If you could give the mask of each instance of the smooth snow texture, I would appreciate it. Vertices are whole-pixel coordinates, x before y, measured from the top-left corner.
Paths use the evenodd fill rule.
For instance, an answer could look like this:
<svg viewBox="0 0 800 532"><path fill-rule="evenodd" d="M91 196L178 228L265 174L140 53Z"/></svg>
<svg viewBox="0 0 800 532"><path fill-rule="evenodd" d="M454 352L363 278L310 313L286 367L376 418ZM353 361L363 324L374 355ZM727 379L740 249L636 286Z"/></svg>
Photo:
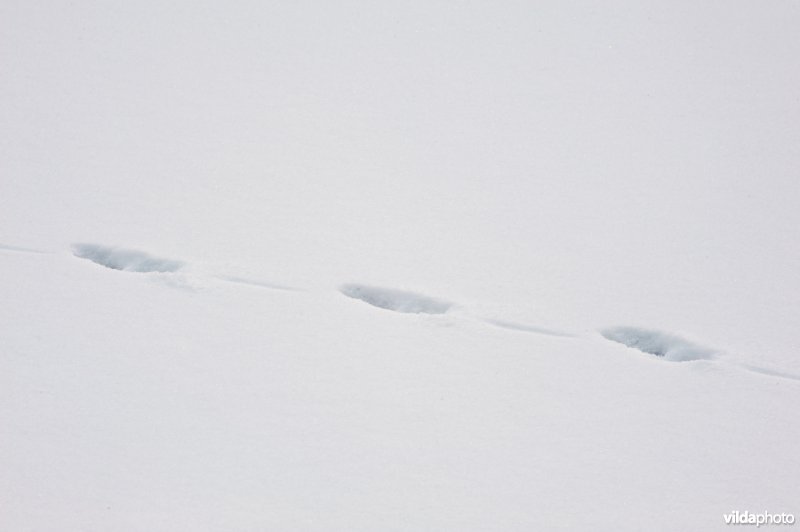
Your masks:
<svg viewBox="0 0 800 532"><path fill-rule="evenodd" d="M350 283L340 286L340 292L346 296L363 301L373 306L396 312L409 313L443 314L453 305L448 302L412 292Z"/></svg>
<svg viewBox="0 0 800 532"><path fill-rule="evenodd" d="M602 330L601 334L608 339L649 354L673 361L685 361L707 359L713 358L714 350L696 345L675 335L659 331L633 327L614 327Z"/></svg>
<svg viewBox="0 0 800 532"><path fill-rule="evenodd" d="M728 530L721 517L733 509L800 513L800 274L800 31L800 1L623 2L241 1L19 1L0 2L0 244L0 402L0 532L489 531L587 530L601 532ZM610 325L645 325L610 332L611 341L597 332Z"/></svg>
<svg viewBox="0 0 800 532"><path fill-rule="evenodd" d="M73 254L77 257L89 260L100 265L111 269L132 272L176 272L184 266L183 262L175 260L154 257L144 252L130 249L112 247L95 244L72 244Z"/></svg>

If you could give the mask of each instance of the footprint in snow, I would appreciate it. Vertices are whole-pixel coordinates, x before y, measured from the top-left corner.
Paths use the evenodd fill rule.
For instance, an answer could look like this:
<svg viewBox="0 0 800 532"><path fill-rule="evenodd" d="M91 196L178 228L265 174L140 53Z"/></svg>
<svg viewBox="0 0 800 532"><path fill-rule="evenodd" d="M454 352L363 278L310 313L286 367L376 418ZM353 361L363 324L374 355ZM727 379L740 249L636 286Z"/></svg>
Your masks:
<svg viewBox="0 0 800 532"><path fill-rule="evenodd" d="M340 286L339 291L345 296L362 301L376 307L396 312L407 313L444 314L452 307L452 303L412 292L350 283Z"/></svg>
<svg viewBox="0 0 800 532"><path fill-rule="evenodd" d="M454 303L413 292L358 284L350 283L339 286L339 291L344 295L351 298L360 300L370 305L395 312L425 314L443 314L453 307ZM492 319L476 319L493 326L505 329L523 332L562 337L575 337L571 334L537 326Z"/></svg>
<svg viewBox="0 0 800 532"><path fill-rule="evenodd" d="M184 267L185 263L175 260L155 257L141 251L95 244L79 243L72 246L73 254L77 257L88 260L107 268L121 271L145 273L152 272L175 272Z"/></svg>
<svg viewBox="0 0 800 532"><path fill-rule="evenodd" d="M607 339L638 350L644 353L660 357L666 360L675 361L684 361L713 360L718 352L713 349L695 344L677 336L659 331L633 327L615 327L603 330L599 332ZM794 381L800 381L800 376L781 370L739 363L733 363L734 366L749 372L769 377Z"/></svg>
<svg viewBox="0 0 800 532"><path fill-rule="evenodd" d="M156 257L142 251L125 248L85 243L72 244L73 255L77 257L91 261L99 265L110 269L129 272L146 273L156 272L163 273L172 273L177 272L185 267L186 263L178 260ZM213 277L225 282L276 290L296 291L296 288L235 276L217 275ZM180 282L177 286L185 288L185 282Z"/></svg>
<svg viewBox="0 0 800 532"><path fill-rule="evenodd" d="M644 353L660 357L672 361L687 361L709 359L714 357L715 351L709 348L697 345L677 336L659 331L634 327L625 326L605 329L599 332L607 339L638 350Z"/></svg>

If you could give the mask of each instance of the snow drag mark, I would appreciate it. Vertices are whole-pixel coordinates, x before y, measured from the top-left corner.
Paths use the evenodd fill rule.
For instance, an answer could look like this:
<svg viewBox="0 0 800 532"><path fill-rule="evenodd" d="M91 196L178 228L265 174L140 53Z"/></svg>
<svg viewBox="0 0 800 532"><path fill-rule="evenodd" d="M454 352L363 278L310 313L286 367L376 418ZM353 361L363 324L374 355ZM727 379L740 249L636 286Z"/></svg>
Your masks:
<svg viewBox="0 0 800 532"><path fill-rule="evenodd" d="M443 314L451 307L452 303L411 292L406 291L355 284L344 284L339 289L342 294L348 297L361 300L373 306L396 312L410 313Z"/></svg>
<svg viewBox="0 0 800 532"><path fill-rule="evenodd" d="M658 331L634 327L615 327L599 331L607 339L655 356L662 357L666 360L675 361L686 361L708 359L713 358L714 350L693 344L688 341L674 335Z"/></svg>
<svg viewBox="0 0 800 532"><path fill-rule="evenodd" d="M219 280L231 283L247 285L263 288L274 290L291 291L299 291L299 289L292 287L275 284L262 281L233 276L215 276Z"/></svg>
<svg viewBox="0 0 800 532"><path fill-rule="evenodd" d="M72 248L74 256L85 259L105 267L116 270L141 273L154 272L176 272L184 266L184 262L155 257L141 251L93 244L73 244Z"/></svg>
<svg viewBox="0 0 800 532"><path fill-rule="evenodd" d="M484 319L485 322L491 325L501 328L518 331L553 336L559 337L574 338L574 335L568 333L537 326L516 323L492 319Z"/></svg>
<svg viewBox="0 0 800 532"><path fill-rule="evenodd" d="M800 381L800 376L796 375L786 372L778 370L745 364L742 367L752 372L767 376L798 381Z"/></svg>
<svg viewBox="0 0 800 532"><path fill-rule="evenodd" d="M0 244L0 250L4 251L8 251L24 253L29 253L44 254L48 252L23 247L12 246Z"/></svg>

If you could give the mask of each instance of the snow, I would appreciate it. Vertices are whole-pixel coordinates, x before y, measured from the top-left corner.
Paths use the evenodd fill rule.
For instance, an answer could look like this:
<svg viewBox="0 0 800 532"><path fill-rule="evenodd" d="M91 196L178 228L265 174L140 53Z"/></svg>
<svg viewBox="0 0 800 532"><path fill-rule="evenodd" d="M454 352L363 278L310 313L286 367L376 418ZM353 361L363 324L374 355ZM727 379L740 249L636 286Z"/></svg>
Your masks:
<svg viewBox="0 0 800 532"><path fill-rule="evenodd" d="M154 257L143 252L135 250L125 249L94 244L73 244L72 249L74 255L111 269L138 272L174 272L182 269L183 263L179 261Z"/></svg>
<svg viewBox="0 0 800 532"><path fill-rule="evenodd" d="M613 327L600 332L605 338L656 356L663 357L667 360L676 361L684 361L708 359L713 358L714 350L699 346L677 336L658 331L643 329L636 327Z"/></svg>
<svg viewBox="0 0 800 532"><path fill-rule="evenodd" d="M13 531L348 530L721 530L730 511L800 513L800 336L800 210L799 4L791 1L584 5L557 2L476 4L316 2L155 3L7 2L0 7L0 504L0 529Z"/></svg>
<svg viewBox="0 0 800 532"><path fill-rule="evenodd" d="M399 290L348 283L341 286L339 290L345 296L362 301L376 307L397 312L410 313L443 314L451 307L451 303L412 292Z"/></svg>

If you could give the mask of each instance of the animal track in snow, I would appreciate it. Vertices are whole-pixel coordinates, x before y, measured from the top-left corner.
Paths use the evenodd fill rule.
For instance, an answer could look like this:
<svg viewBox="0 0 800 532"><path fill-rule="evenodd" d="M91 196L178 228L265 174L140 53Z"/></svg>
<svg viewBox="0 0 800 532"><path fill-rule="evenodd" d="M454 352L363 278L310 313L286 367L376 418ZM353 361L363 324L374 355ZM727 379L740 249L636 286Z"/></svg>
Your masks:
<svg viewBox="0 0 800 532"><path fill-rule="evenodd" d="M353 299L358 299L373 306L396 312L410 313L442 314L452 307L452 303L412 292L357 284L344 284L338 289L342 294Z"/></svg>
<svg viewBox="0 0 800 532"><path fill-rule="evenodd" d="M670 361L689 361L715 359L717 350L695 344L678 336L656 330L627 326L605 328L599 332L606 339ZM351 283L340 285L339 292L348 297L360 300L370 305L395 312L405 313L444 314L455 305L451 302L408 291ZM87 243L72 244L73 255L111 269L130 272L177 272L187 265L181 261L156 257L137 250ZM472 317L477 320L492 326L514 331L570 338L579 337L574 334L538 326L490 318ZM302 289L237 276L221 275L211 276L225 282L275 290L297 291ZM743 364L736 364L740 369L770 377L800 381L800 375L792 374L781 370ZM0 251L31 253L50 253L28 248L0 244ZM163 279L179 279L172 276ZM182 283L178 288L186 288Z"/></svg>
<svg viewBox="0 0 800 532"><path fill-rule="evenodd" d="M666 360L675 361L686 361L708 359L713 358L714 350L694 344L677 336L663 332L635 327L614 327L599 331L607 339L655 356L662 357Z"/></svg>
<svg viewBox="0 0 800 532"><path fill-rule="evenodd" d="M141 273L154 272L175 272L181 269L185 264L180 261L155 257L143 252L135 250L106 246L95 244L79 243L72 246L73 254L77 257L89 260L104 267L116 270Z"/></svg>

